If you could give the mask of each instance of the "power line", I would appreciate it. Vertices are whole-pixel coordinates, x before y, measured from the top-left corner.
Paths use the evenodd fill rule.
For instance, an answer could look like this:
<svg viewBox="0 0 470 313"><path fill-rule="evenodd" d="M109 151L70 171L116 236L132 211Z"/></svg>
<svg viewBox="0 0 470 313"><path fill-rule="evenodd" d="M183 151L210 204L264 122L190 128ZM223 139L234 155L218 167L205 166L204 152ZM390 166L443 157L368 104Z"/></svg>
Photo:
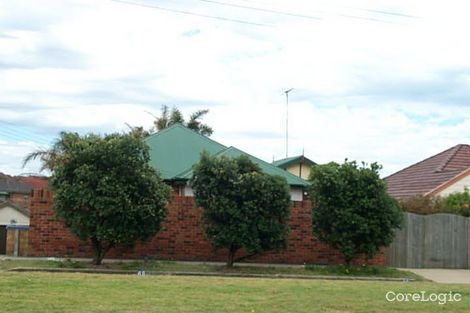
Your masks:
<svg viewBox="0 0 470 313"><path fill-rule="evenodd" d="M50 147L50 145L32 140L27 139L15 136L8 134L4 134L0 132L0 143L3 139L7 144L12 145L17 145L21 143L30 143L36 145L34 146L42 147L47 148L45 147Z"/></svg>
<svg viewBox="0 0 470 313"><path fill-rule="evenodd" d="M295 17L305 18L317 20L322 20L323 18L315 16L301 14L288 12L269 9L259 7L255 7L243 5L224 2L220 1L212 0L196 0L198 1L215 4L239 8L259 11L263 12L283 15ZM419 18L419 17L407 14L401 13L382 10L369 9L361 8L349 7L347 8L369 12L389 15L402 17L413 18ZM348 18L360 19L372 21L374 22L391 23L393 24L394 22L384 20L377 18L372 18L364 17L349 15L340 14L340 16ZM247 2L253 2L252 0Z"/></svg>
<svg viewBox="0 0 470 313"><path fill-rule="evenodd" d="M255 26L266 27L273 27L273 25L264 24L253 22L248 21L217 16L197 13L192 12L183 10L175 9L168 8L155 5L145 4L122 0L109 0L114 2L119 3L130 5L161 10L170 12L177 13L194 16L219 20L223 21L249 25Z"/></svg>
<svg viewBox="0 0 470 313"><path fill-rule="evenodd" d="M257 7L248 6L244 5L230 3L218 1L210 0L197 0L199 1L218 5L227 6L238 8L263 12L267 13L283 15L287 16L304 18L308 19L321 20L322 18L314 16L306 15L295 13L288 12L269 9Z"/></svg>
<svg viewBox="0 0 470 313"><path fill-rule="evenodd" d="M391 24L398 24L398 23L391 21L384 20L375 18L362 17L358 16L348 15L344 14L340 14L341 17L349 18L353 19L357 19L369 21L384 23Z"/></svg>
<svg viewBox="0 0 470 313"><path fill-rule="evenodd" d="M12 136L16 136L14 137L19 138L22 140L26 140L30 141L39 142L43 144L48 144L53 140L40 139L42 138L35 137L21 133L16 132L5 128L3 128L0 132L2 132L5 136L7 135Z"/></svg>
<svg viewBox="0 0 470 313"><path fill-rule="evenodd" d="M28 131L14 124L4 121L0 120L0 124L4 124L1 130L11 133L15 135L26 137L31 137L36 138L33 140L45 142L50 142L52 139L49 137L34 133L30 131Z"/></svg>
<svg viewBox="0 0 470 313"><path fill-rule="evenodd" d="M7 122L0 121L0 125L4 125L0 129L0 134L5 138L14 139L22 141L29 141L37 143L44 145L49 145L52 139L45 136L39 135L34 134L23 130L16 127L14 128L7 125L14 125Z"/></svg>
<svg viewBox="0 0 470 313"><path fill-rule="evenodd" d="M4 130L6 129L1 129L0 132L0 136L7 139L8 140L12 140L32 142L34 143L45 144L44 142L39 143L39 141L37 140L25 137L26 136L18 135Z"/></svg>
<svg viewBox="0 0 470 313"><path fill-rule="evenodd" d="M18 127L18 124L13 123L5 121L6 120L0 120L0 123L13 126Z"/></svg>
<svg viewBox="0 0 470 313"><path fill-rule="evenodd" d="M6 138L8 140L12 140L12 139L20 141L28 141L24 138L22 138L16 135L14 135L4 132L4 130L0 130L0 137Z"/></svg>
<svg viewBox="0 0 470 313"><path fill-rule="evenodd" d="M1 130L0 128L0 133L4 133L2 134L6 135L14 136L21 139L33 140L23 134L15 132L15 131L10 130L6 128L2 128ZM37 140L39 139L34 139Z"/></svg>
<svg viewBox="0 0 470 313"><path fill-rule="evenodd" d="M372 9L350 7L350 8L363 11L374 13L396 16L410 18L418 18L420 17L408 14L401 13L389 11Z"/></svg>
<svg viewBox="0 0 470 313"><path fill-rule="evenodd" d="M243 24L255 26L268 27L275 27L275 25L271 25L224 17L213 15L207 15L183 10L175 9L148 4L124 0L109 0L118 3L161 10L176 13L201 17ZM232 7L268 13L281 15L314 20L323 20L323 18L315 16L295 13L258 7L237 4L214 0L196 0L203 2L212 4ZM347 8L375 13L411 18L419 18L419 17L407 14L382 10L349 7ZM398 24L398 23L377 18L342 14L337 14L340 16L346 18L357 19L375 22L394 24ZM250 3L254 1L246 1Z"/></svg>

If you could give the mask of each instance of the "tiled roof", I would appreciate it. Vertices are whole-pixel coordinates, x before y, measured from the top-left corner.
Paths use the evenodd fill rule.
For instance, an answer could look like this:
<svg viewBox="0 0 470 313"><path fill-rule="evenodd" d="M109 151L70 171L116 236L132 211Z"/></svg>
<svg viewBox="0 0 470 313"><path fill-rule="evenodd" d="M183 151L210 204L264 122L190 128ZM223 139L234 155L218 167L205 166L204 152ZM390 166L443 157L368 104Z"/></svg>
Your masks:
<svg viewBox="0 0 470 313"><path fill-rule="evenodd" d="M4 192L23 193L30 193L32 188L26 184L25 184L16 178L5 174L0 173L0 192Z"/></svg>
<svg viewBox="0 0 470 313"><path fill-rule="evenodd" d="M15 176L18 180L34 189L44 189L48 187L48 181L47 177L31 176Z"/></svg>
<svg viewBox="0 0 470 313"><path fill-rule="evenodd" d="M470 145L464 144L460 144L397 172L385 178L388 186L388 192L397 199L402 199L417 195L425 195L470 168Z"/></svg>

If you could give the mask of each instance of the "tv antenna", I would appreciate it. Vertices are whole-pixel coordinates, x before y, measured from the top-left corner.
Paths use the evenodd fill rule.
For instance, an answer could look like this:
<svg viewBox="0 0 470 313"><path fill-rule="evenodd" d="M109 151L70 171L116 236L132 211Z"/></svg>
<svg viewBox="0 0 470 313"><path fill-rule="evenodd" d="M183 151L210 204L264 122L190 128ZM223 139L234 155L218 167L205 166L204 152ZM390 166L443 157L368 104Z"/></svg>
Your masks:
<svg viewBox="0 0 470 313"><path fill-rule="evenodd" d="M288 156L288 117L289 109L288 111L289 105L289 93L294 90L294 88L290 88L290 89L284 91L284 92L286 96L286 159Z"/></svg>

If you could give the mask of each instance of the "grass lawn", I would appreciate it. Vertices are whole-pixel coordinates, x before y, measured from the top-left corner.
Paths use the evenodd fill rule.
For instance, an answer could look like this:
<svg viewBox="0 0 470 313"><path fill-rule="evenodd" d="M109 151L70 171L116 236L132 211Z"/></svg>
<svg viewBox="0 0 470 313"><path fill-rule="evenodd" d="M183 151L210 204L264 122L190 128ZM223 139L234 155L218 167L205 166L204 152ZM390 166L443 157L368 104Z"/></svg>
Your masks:
<svg viewBox="0 0 470 313"><path fill-rule="evenodd" d="M191 263L184 263L168 261L152 261L114 262L104 262L102 266L96 267L89 262L65 261L56 261L36 260L6 260L0 261L0 271L18 267L66 268L97 268L140 271L138 270L165 272L207 272L230 273L269 274L319 275L356 276L374 276L398 278L411 278L417 280L423 280L420 276L410 272L397 270L393 268L370 266L344 267L346 266L330 266L308 265L304 267L282 267L250 266L241 266L239 265L229 269L222 265Z"/></svg>
<svg viewBox="0 0 470 313"><path fill-rule="evenodd" d="M470 286L458 285L445 285L428 282L415 282L409 283L393 282L339 281L309 280L203 277L150 276L140 277L136 275L107 275L68 273L28 273L0 272L0 312L162 312L215 313L228 312L253 313L270 312L294 313L331 312L468 312L470 307ZM386 301L385 295L388 291L401 292L459 292L462 296L462 302L452 302L442 305L435 303L415 303L411 302L391 303Z"/></svg>

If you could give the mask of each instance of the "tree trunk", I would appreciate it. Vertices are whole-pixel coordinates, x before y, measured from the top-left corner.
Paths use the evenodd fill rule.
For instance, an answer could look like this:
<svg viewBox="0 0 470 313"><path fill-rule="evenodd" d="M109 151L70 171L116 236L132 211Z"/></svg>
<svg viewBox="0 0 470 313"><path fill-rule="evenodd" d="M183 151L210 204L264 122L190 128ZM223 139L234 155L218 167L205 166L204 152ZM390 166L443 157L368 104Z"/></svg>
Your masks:
<svg viewBox="0 0 470 313"><path fill-rule="evenodd" d="M109 248L105 248L102 244L96 237L92 237L91 239L94 251L93 264L97 265L101 265L104 257Z"/></svg>
<svg viewBox="0 0 470 313"><path fill-rule="evenodd" d="M234 258L234 262L239 262L246 259L254 256L258 254L258 252L255 252L248 254L235 259Z"/></svg>
<svg viewBox="0 0 470 313"><path fill-rule="evenodd" d="M238 248L234 247L236 246L231 245L229 249L229 251L227 263L227 267L231 268L232 267L233 267L234 260L236 252L237 252Z"/></svg>
<svg viewBox="0 0 470 313"><path fill-rule="evenodd" d="M345 262L347 267L350 267L354 258L355 257L349 256L345 256Z"/></svg>

